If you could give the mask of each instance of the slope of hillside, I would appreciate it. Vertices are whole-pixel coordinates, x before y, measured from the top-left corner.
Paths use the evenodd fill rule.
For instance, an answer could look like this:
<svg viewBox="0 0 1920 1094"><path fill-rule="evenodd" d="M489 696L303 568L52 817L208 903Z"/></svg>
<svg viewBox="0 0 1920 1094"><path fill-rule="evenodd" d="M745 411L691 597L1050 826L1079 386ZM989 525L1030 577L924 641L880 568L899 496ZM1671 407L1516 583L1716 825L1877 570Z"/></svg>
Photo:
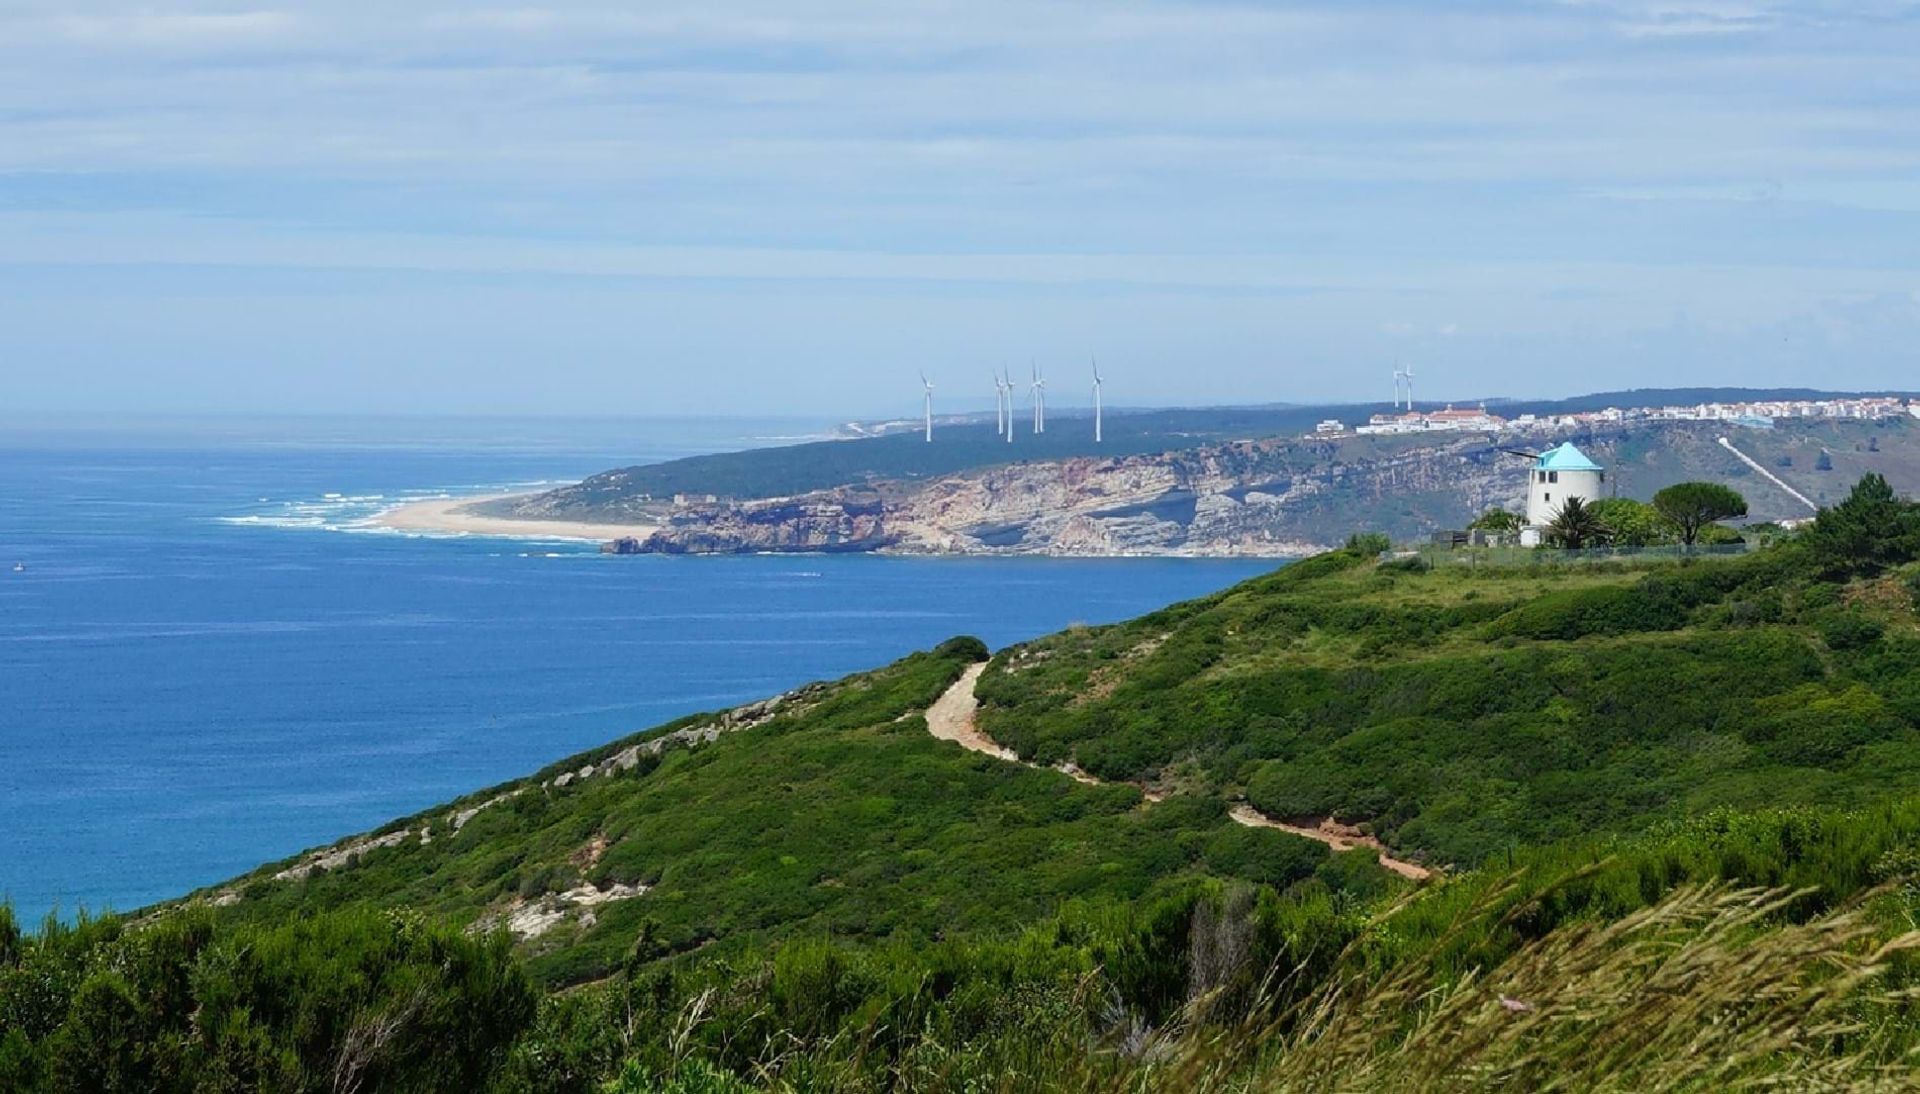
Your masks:
<svg viewBox="0 0 1920 1094"><path fill-rule="evenodd" d="M1402 851L1467 866L1511 847L1731 805L1861 802L1889 792L1920 792L1920 637L1908 585L1891 580L1857 591L1789 575L1787 551L1652 570L1458 570L1424 573L1366 566L1352 556L1325 555L1215 597L1112 627L1069 632L1000 653L981 680L982 728L997 741L1042 764L1070 760L1098 775L1245 799L1272 816L1360 823Z"/></svg>
<svg viewBox="0 0 1920 1094"><path fill-rule="evenodd" d="M1077 629L995 654L964 638L875 671L717 715L692 717L126 920L23 934L0 912L0 1085L12 1089L972 1090L1455 1087L1467 1084L1697 1090L1754 1084L1902 1089L1920 1028L1908 990L1920 981L1920 689L1920 510L1871 477L1797 538L1744 559L1647 566L1426 572L1345 549L1113 628ZM1232 819L1247 806L1302 823L1329 815L1445 870L1412 887L1355 853ZM954 738L952 688L978 671L976 729L1029 762L970 751L929 731L929 709Z"/></svg>
<svg viewBox="0 0 1920 1094"><path fill-rule="evenodd" d="M957 640L880 670L723 715L702 716L565 761L524 781L497 787L312 854L272 865L207 895L230 918L252 921L336 910L408 906L469 926L505 926L519 939L537 977L561 983L596 978L616 968L643 924L667 953L822 931L849 939L930 938L998 932L1039 917L1069 897L1135 898L1181 875L1237 878L1283 889L1311 879L1344 891L1381 892L1389 881L1362 853L1335 864L1320 843L1234 824L1214 798L1165 803L1148 810L1135 787L1087 786L1057 774L1000 763L937 740L929 733L924 712L984 649L973 640Z"/></svg>

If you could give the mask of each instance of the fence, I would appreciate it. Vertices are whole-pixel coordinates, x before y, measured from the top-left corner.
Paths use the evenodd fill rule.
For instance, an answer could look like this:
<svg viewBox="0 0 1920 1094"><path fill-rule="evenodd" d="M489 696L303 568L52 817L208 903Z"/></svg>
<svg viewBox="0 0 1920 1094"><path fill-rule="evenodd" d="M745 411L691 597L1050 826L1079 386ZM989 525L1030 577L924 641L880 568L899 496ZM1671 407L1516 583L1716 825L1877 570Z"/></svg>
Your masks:
<svg viewBox="0 0 1920 1094"><path fill-rule="evenodd" d="M1433 567L1511 567L1531 568L1586 565L1609 562L1625 563L1736 557L1763 548L1764 541L1731 544L1683 546L1675 545L1636 547L1601 547L1574 549L1508 546L1490 547L1450 547L1424 544L1411 553ZM1408 552L1394 552L1390 557L1409 557Z"/></svg>

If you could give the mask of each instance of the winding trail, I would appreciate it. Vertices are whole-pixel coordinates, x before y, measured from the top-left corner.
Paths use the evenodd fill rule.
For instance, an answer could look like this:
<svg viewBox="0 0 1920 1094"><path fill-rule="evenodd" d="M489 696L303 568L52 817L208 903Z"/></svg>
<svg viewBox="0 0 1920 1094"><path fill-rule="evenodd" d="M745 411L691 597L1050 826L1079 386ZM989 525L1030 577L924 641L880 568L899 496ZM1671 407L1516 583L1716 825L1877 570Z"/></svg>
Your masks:
<svg viewBox="0 0 1920 1094"><path fill-rule="evenodd" d="M1008 762L1024 763L1014 751L999 745L978 728L976 718L979 703L974 689L987 664L983 662L970 665L958 680L927 709L925 716L930 733L937 738L958 743L964 748ZM1277 830L1325 844L1336 853L1365 848L1375 851L1381 867L1411 880L1422 881L1434 875L1432 869L1392 857L1378 838L1325 817L1314 828L1291 824L1267 816L1243 802L1230 808L1229 817L1242 826ZM1088 785L1100 785L1103 781L1069 761L1050 769ZM1166 794L1131 783L1143 792L1148 803L1162 801ZM1043 765L1027 764L1038 769Z"/></svg>
<svg viewBox="0 0 1920 1094"><path fill-rule="evenodd" d="M1378 838L1351 826L1340 824L1330 818L1324 818L1314 828L1280 822L1244 803L1233 806L1229 813L1231 818L1244 826L1274 829L1324 843L1338 853L1365 847L1374 850L1380 865L1387 870L1413 880L1424 880L1432 876L1432 870L1419 865L1392 857Z"/></svg>

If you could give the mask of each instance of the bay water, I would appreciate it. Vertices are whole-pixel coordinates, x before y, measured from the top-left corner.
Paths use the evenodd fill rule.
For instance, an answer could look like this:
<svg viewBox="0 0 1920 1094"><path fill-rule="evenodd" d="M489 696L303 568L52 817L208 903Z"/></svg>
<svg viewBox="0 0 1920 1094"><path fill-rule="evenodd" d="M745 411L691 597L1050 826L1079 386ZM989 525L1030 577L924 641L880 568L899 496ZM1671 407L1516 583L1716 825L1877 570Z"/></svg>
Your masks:
<svg viewBox="0 0 1920 1094"><path fill-rule="evenodd" d="M626 464L810 436L818 423L735 419L545 420L369 419L0 421L0 895L29 924L47 913L134 909L511 777L628 732L882 664L960 633L997 647L1071 625L1123 619L1272 569L1273 561L883 558L870 556L611 557L587 542L408 536L364 527L365 518L408 499L539 487Z"/></svg>

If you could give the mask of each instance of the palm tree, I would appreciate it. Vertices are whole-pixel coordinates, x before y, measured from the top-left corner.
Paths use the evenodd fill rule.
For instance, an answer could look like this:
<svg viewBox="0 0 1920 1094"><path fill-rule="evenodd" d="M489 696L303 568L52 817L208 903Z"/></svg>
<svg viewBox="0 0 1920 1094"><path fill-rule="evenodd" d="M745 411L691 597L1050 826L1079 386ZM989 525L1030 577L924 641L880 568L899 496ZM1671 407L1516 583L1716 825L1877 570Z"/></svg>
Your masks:
<svg viewBox="0 0 1920 1094"><path fill-rule="evenodd" d="M1600 520L1591 507L1578 497L1571 497L1566 500L1546 527L1545 532L1549 543L1569 550L1604 544L1611 531Z"/></svg>

